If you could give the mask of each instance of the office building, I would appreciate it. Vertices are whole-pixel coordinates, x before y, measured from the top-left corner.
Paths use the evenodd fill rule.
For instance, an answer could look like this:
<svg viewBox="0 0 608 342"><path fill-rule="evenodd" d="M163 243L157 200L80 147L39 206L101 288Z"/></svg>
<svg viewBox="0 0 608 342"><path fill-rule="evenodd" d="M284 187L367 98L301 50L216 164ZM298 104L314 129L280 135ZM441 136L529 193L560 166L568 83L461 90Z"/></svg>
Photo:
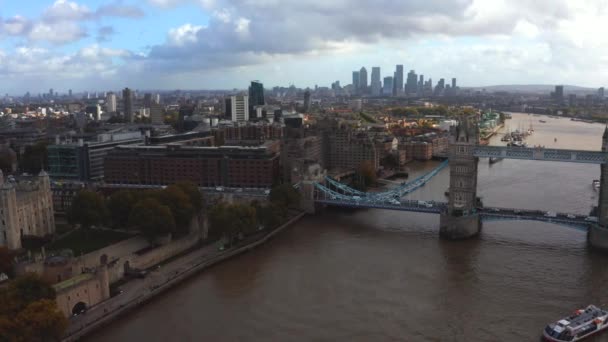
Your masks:
<svg viewBox="0 0 608 342"><path fill-rule="evenodd" d="M304 93L304 99L303 108L305 112L308 112L310 110L311 100L311 94L309 90L307 89Z"/></svg>
<svg viewBox="0 0 608 342"><path fill-rule="evenodd" d="M393 77L385 77L384 80L384 84L382 92L383 95L388 96L392 95L394 90Z"/></svg>
<svg viewBox="0 0 608 342"><path fill-rule="evenodd" d="M269 188L280 179L280 145L278 141L272 141L256 147L237 147L233 146L211 147L198 147L174 145L152 146L119 146L106 157L106 183L115 184L154 185L168 185L183 181L190 181L202 187L213 187L220 186L240 188Z"/></svg>
<svg viewBox="0 0 608 342"><path fill-rule="evenodd" d="M381 94L382 88L381 75L381 71L380 67L372 67L371 80L371 94L375 96L377 96Z"/></svg>
<svg viewBox="0 0 608 342"><path fill-rule="evenodd" d="M106 96L106 111L110 113L116 113L117 111L117 105L116 94L112 92L109 92Z"/></svg>
<svg viewBox="0 0 608 342"><path fill-rule="evenodd" d="M557 85L559 86L555 86L554 99L559 102L562 102L564 99L564 86L562 85Z"/></svg>
<svg viewBox="0 0 608 342"><path fill-rule="evenodd" d="M601 100L602 99L605 97L605 89L604 87L600 87L598 90L598 96Z"/></svg>
<svg viewBox="0 0 608 342"><path fill-rule="evenodd" d="M418 95L422 96L424 93L424 75L419 75L419 78L417 87L417 91Z"/></svg>
<svg viewBox="0 0 608 342"><path fill-rule="evenodd" d="M404 93L404 70L403 65L398 65L397 64L396 69L394 76L394 95L400 95Z"/></svg>
<svg viewBox="0 0 608 342"><path fill-rule="evenodd" d="M366 94L368 91L368 75L367 71L365 67L362 67L359 72L359 93L362 94Z"/></svg>
<svg viewBox="0 0 608 342"><path fill-rule="evenodd" d="M143 143L144 139L140 132L113 133L106 133L98 135L95 140L89 141L84 141L83 137L75 141L69 138L62 140L58 136L54 145L49 145L47 149L48 151L49 175L55 179L60 179L86 181L99 181L104 179L104 159L108 152L120 145L139 144Z"/></svg>
<svg viewBox="0 0 608 342"><path fill-rule="evenodd" d="M46 237L51 235L55 232L55 228L52 193L48 174L42 170L38 176L23 176L6 180L0 170L0 245L12 249L22 249L22 237Z"/></svg>
<svg viewBox="0 0 608 342"><path fill-rule="evenodd" d="M353 71L352 76L352 80L353 90L355 94L358 94L360 89L360 76L358 71Z"/></svg>
<svg viewBox="0 0 608 342"><path fill-rule="evenodd" d="M162 106L154 101L153 101L149 109L150 119L152 124L157 125L162 125L164 122L164 111Z"/></svg>
<svg viewBox="0 0 608 342"><path fill-rule="evenodd" d="M131 89L127 88L126 87L123 91L123 109L124 117L127 122L132 123L134 120L133 99L133 95Z"/></svg>
<svg viewBox="0 0 608 342"><path fill-rule="evenodd" d="M234 122L245 122L249 120L249 96L245 95L238 95L234 96L231 96L230 101L231 111L230 109L231 115L231 120Z"/></svg>
<svg viewBox="0 0 608 342"><path fill-rule="evenodd" d="M417 87L418 79L417 75L414 70L410 70L410 71L407 76L407 81L406 88L405 90L407 94L415 94L417 91Z"/></svg>
<svg viewBox="0 0 608 342"><path fill-rule="evenodd" d="M445 81L442 77L437 84L435 88L434 94L438 96L439 95L443 95L445 88Z"/></svg>
<svg viewBox="0 0 608 342"><path fill-rule="evenodd" d="M157 104L160 104L161 100L160 94L156 94L154 97L153 102Z"/></svg>
<svg viewBox="0 0 608 342"><path fill-rule="evenodd" d="M456 78L452 78L452 86L451 86L453 90L455 90L457 86L457 80Z"/></svg>
<svg viewBox="0 0 608 342"><path fill-rule="evenodd" d="M261 82L257 81L252 81L250 86L249 89L249 105L252 109L253 108L257 106L261 106L265 105L264 88L263 84Z"/></svg>
<svg viewBox="0 0 608 342"><path fill-rule="evenodd" d="M145 108L150 108L152 104L152 94L150 93L146 93L145 95L144 93L143 106Z"/></svg>

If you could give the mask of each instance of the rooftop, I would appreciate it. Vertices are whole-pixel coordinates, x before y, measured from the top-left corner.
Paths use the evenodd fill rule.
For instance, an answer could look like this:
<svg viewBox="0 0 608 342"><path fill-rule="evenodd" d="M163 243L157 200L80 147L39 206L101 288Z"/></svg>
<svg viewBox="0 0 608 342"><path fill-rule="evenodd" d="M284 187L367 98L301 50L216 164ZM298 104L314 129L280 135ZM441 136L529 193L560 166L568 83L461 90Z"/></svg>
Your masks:
<svg viewBox="0 0 608 342"><path fill-rule="evenodd" d="M54 285L53 286L56 291L59 292L83 282L87 281L93 278L94 275L90 273L84 273L82 274L81 274Z"/></svg>

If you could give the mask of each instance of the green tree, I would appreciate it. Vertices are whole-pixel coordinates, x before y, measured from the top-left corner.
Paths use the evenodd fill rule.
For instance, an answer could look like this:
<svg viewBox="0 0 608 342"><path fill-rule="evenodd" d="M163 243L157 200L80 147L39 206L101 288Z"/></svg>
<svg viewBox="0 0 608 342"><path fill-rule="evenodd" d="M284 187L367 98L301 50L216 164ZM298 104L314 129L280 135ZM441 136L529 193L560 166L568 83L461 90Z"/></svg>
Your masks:
<svg viewBox="0 0 608 342"><path fill-rule="evenodd" d="M287 208L294 206L298 206L300 202L300 193L290 184L286 183L273 187L270 192L269 198L271 202L277 205Z"/></svg>
<svg viewBox="0 0 608 342"><path fill-rule="evenodd" d="M175 232L176 226L174 218L169 207L158 202L160 201L153 198L147 198L139 201L133 208L129 218L129 225L136 227L151 241L160 236Z"/></svg>
<svg viewBox="0 0 608 342"><path fill-rule="evenodd" d="M183 181L175 184L174 185L183 191L189 198L192 206L197 214L203 207L203 197L197 185L191 182L187 181Z"/></svg>
<svg viewBox="0 0 608 342"><path fill-rule="evenodd" d="M19 167L21 171L34 174L38 173L42 169L46 169L48 165L48 158L47 149L48 143L44 142L39 142L34 145L26 147L24 153L21 157L19 161Z"/></svg>
<svg viewBox="0 0 608 342"><path fill-rule="evenodd" d="M124 228L128 225L129 221L129 217L132 209L138 200L134 193L130 191L123 190L117 192L113 194L109 197L107 205L109 214L111 219L112 226L116 228Z"/></svg>
<svg viewBox="0 0 608 342"><path fill-rule="evenodd" d="M222 236L231 244L240 233L249 234L257 231L257 217L256 210L253 206L246 204L229 204L219 203L212 208L209 213L210 233L217 237Z"/></svg>
<svg viewBox="0 0 608 342"><path fill-rule="evenodd" d="M98 193L88 190L82 190L74 198L70 209L69 220L72 223L80 224L84 229L89 228L94 225L98 225L106 221L107 215L107 209L104 198Z"/></svg>
<svg viewBox="0 0 608 342"><path fill-rule="evenodd" d="M245 234L249 234L253 233L257 231L257 219L256 210L253 206L246 204L235 204L230 206L228 210L230 211L234 219L234 230L238 234L242 233Z"/></svg>
<svg viewBox="0 0 608 342"><path fill-rule="evenodd" d="M14 277L14 260L15 254L10 250L6 247L0 247L0 273L3 273L10 277Z"/></svg>
<svg viewBox="0 0 608 342"><path fill-rule="evenodd" d="M258 222L266 228L274 228L278 226L282 222L285 220L285 212L284 208L272 203L267 204L269 205L261 206L256 209L257 218Z"/></svg>
<svg viewBox="0 0 608 342"><path fill-rule="evenodd" d="M188 233L190 223L194 213L194 209L191 203L190 197L177 186L170 186L165 189L159 191L154 194L154 198L158 200L159 203L166 206L170 209L175 221L176 231L177 235L183 235Z"/></svg>
<svg viewBox="0 0 608 342"><path fill-rule="evenodd" d="M44 299L37 301L31 303L18 314L15 318L17 329L21 331L21 336L24 341L38 341L42 342L51 341L61 341L62 338L68 325L68 321L62 313L58 310L55 300Z"/></svg>

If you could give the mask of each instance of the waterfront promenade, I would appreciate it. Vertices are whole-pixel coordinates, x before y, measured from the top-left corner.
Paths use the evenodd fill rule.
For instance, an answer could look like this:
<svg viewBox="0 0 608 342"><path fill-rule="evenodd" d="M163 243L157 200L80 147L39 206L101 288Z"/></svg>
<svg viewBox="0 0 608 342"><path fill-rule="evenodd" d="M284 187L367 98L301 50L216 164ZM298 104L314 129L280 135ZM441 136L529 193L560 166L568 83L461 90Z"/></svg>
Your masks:
<svg viewBox="0 0 608 342"><path fill-rule="evenodd" d="M158 295L208 267L256 247L265 242L304 216L304 213L299 213L277 228L264 234L249 238L229 249L220 252L215 244L211 244L186 254L165 264L151 272L144 279L134 279L121 286L122 293L111 298L91 308L84 314L72 317L63 342L75 341L118 318L129 311L134 309Z"/></svg>

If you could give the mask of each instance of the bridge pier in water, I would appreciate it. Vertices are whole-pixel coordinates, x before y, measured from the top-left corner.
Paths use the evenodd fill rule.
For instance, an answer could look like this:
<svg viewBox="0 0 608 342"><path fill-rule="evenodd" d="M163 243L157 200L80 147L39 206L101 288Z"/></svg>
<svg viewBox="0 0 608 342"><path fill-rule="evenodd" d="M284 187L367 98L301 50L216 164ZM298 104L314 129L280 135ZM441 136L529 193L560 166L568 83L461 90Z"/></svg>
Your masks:
<svg viewBox="0 0 608 342"><path fill-rule="evenodd" d="M589 228L587 238L588 243L591 247L608 252L608 165L604 163L601 166L599 197L597 214L598 218L598 224L592 224ZM608 152L608 125L604 132L602 142L602 152Z"/></svg>
<svg viewBox="0 0 608 342"><path fill-rule="evenodd" d="M440 214L440 236L447 239L454 240L467 239L478 235L481 229L481 222L477 210L477 177L478 159L474 154L478 141L478 130L477 123L474 117L467 117L454 127L451 133L448 155L450 168L450 195L447 210Z"/></svg>

